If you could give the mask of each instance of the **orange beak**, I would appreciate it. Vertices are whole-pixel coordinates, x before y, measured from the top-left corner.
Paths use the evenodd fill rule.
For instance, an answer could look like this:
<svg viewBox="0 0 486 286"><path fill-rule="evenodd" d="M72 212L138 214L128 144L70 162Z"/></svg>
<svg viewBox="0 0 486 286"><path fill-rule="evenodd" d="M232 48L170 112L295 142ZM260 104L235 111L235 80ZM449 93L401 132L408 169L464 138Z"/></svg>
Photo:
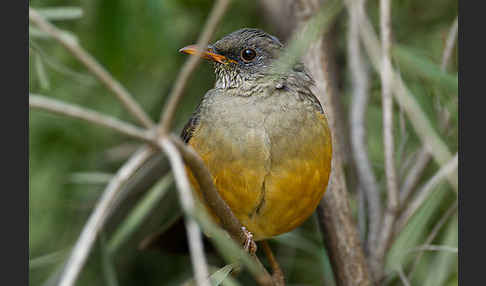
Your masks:
<svg viewBox="0 0 486 286"><path fill-rule="evenodd" d="M202 58L214 61L219 63L226 64L230 63L231 62L235 63L237 62L224 56L213 52L210 48L205 50L200 53L201 57ZM179 52L187 54L197 54L198 50L198 49L197 45L191 45L180 49Z"/></svg>

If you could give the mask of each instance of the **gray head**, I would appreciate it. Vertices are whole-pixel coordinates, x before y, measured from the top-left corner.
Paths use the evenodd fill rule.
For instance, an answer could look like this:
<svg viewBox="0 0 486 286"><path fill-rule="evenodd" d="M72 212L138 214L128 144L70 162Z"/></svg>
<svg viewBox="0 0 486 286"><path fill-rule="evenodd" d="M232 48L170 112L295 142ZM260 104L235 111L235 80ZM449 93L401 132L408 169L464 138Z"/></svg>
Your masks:
<svg viewBox="0 0 486 286"><path fill-rule="evenodd" d="M231 33L225 36L213 44L208 46L207 50L203 52L202 57L210 60L214 62L216 77L216 87L223 88L235 88L255 80L264 76L269 70L273 61L277 59L283 47L282 43L274 36L270 35L263 31L258 29L244 28ZM189 46L179 50L182 52L192 54L196 52L196 46Z"/></svg>

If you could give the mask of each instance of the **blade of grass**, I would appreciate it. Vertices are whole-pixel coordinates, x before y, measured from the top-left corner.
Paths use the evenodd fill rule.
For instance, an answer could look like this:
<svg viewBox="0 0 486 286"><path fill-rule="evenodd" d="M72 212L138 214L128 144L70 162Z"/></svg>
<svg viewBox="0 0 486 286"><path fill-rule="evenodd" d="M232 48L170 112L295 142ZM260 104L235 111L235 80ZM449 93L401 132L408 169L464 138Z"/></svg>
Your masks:
<svg viewBox="0 0 486 286"><path fill-rule="evenodd" d="M404 45L396 45L392 51L393 57L401 68L411 74L415 74L427 80L432 84L442 87L452 92L458 93L458 76L442 71L440 65L434 63L426 57L421 55L418 51Z"/></svg>
<svg viewBox="0 0 486 286"><path fill-rule="evenodd" d="M70 182L76 184L108 184L109 182L112 178L114 174L109 173L97 172L79 172L77 173L72 173L69 179Z"/></svg>

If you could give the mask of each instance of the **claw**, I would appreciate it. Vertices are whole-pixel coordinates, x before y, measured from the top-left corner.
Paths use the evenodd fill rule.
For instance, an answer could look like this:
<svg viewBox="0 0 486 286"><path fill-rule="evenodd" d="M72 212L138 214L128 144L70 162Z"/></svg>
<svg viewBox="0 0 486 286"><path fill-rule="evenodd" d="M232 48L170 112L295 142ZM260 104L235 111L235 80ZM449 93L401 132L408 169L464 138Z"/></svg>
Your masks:
<svg viewBox="0 0 486 286"><path fill-rule="evenodd" d="M256 253L257 249L257 246L254 240L253 239L253 234L246 229L247 228L243 226L241 229L245 237L244 246L245 251L246 251L252 255Z"/></svg>

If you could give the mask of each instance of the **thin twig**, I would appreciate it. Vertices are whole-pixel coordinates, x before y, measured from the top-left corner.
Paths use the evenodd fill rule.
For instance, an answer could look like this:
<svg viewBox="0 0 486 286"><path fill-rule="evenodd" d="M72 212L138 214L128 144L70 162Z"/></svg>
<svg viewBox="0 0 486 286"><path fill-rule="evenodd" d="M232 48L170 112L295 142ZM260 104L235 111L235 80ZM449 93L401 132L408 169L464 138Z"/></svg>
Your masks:
<svg viewBox="0 0 486 286"><path fill-rule="evenodd" d="M109 216L113 211L119 194L121 189L124 185L136 171L147 160L154 154L154 150L150 148L142 148L132 156L118 171L106 188L84 227L74 247L61 275L58 286L73 286L86 260L88 255L92 248L96 239L103 227Z"/></svg>
<svg viewBox="0 0 486 286"><path fill-rule="evenodd" d="M373 252L376 247L381 221L382 208L379 190L370 160L369 160L366 142L366 126L365 122L369 96L368 89L368 72L362 57L359 36L359 15L360 17L359 9L363 9L365 0L359 0L351 3L349 11L350 16L349 20L348 43L348 52L353 90L352 96L350 116L351 140L352 153L357 169L359 181L361 186L360 191L364 191L364 196L367 203L368 233L366 241L368 251Z"/></svg>
<svg viewBox="0 0 486 286"><path fill-rule="evenodd" d="M455 44L457 36L458 30L458 17L456 17L449 31L448 37L446 43L445 49L444 50L442 59L441 68L442 71L446 71L448 63L450 62L450 60Z"/></svg>
<svg viewBox="0 0 486 286"><path fill-rule="evenodd" d="M376 252L373 254L379 264L372 264L375 277L379 281L382 277L382 266L386 251L390 243L393 232L393 228L396 218L399 205L398 196L398 190L395 161L393 126L393 99L392 95L393 79L393 71L390 58L391 40L391 5L389 0L380 0L380 19L382 55L381 70L380 74L382 85L382 101L383 123L383 134L385 162L385 170L387 190L387 206L385 211L381 228L381 234L377 243Z"/></svg>
<svg viewBox="0 0 486 286"><path fill-rule="evenodd" d="M209 275L208 268L203 248L202 235L199 226L192 216L194 213L194 199L192 196L192 192L185 168L182 158L174 144L167 138L160 139L160 146L167 156L171 164L178 191L180 201L184 211L187 215L185 221L186 230L188 235L188 240L193 269L195 274L195 278L197 285L204 286L210 286L208 279Z"/></svg>
<svg viewBox="0 0 486 286"><path fill-rule="evenodd" d="M229 5L230 0L218 0L213 7L208 20L205 25L202 33L197 42L198 49L197 53L191 56L184 65L179 73L177 80L168 98L168 100L161 114L161 118L159 130L161 134L167 134L170 130L177 106L183 95L184 90L191 75L201 60L200 54L207 46L219 22Z"/></svg>
<svg viewBox="0 0 486 286"><path fill-rule="evenodd" d="M400 190L400 204L404 206L412 194L414 190L416 185L420 178L425 168L428 164L432 158L429 151L425 147L421 147L416 156L416 160L414 165L410 169L407 174Z"/></svg>
<svg viewBox="0 0 486 286"><path fill-rule="evenodd" d="M117 131L123 134L146 142L150 142L154 136L150 136L150 132L139 128L133 125L119 120L113 117L102 114L95 111L71 104L70 104L43 96L34 94L29 94L29 107L47 111L57 114L83 120Z"/></svg>
<svg viewBox="0 0 486 286"><path fill-rule="evenodd" d="M458 248L445 245L424 245L417 247L410 251L421 251L419 252L428 251L445 251L449 252L458 253Z"/></svg>
<svg viewBox="0 0 486 286"><path fill-rule="evenodd" d="M426 239L423 245L427 245L431 244L441 229L452 215L456 212L458 207L458 204L457 199L454 204L445 212L441 218L434 227L431 232ZM425 252L421 251L414 260L413 264L412 265L408 274L408 276L410 279L417 268L420 260L424 253Z"/></svg>
<svg viewBox="0 0 486 286"><path fill-rule="evenodd" d="M120 101L126 108L144 127L151 128L155 125L153 122L133 98L126 89L105 70L94 58L75 42L66 38L60 30L48 22L33 9L29 7L29 20L34 23L43 31L50 35L69 51L72 55L85 65L85 67L101 81L113 94L115 94Z"/></svg>
<svg viewBox="0 0 486 286"><path fill-rule="evenodd" d="M395 233L400 233L405 226L409 220L415 213L423 204L426 200L429 195L434 191L436 186L446 177L450 176L450 174L457 173L458 159L458 153L456 153L452 160L440 168L437 172L421 189L417 191L417 194L414 199L407 207L402 213L398 221L397 221Z"/></svg>
<svg viewBox="0 0 486 286"><path fill-rule="evenodd" d="M275 286L281 286L285 285L285 279L283 273L283 272L271 249L267 240L265 240L261 242L261 244L271 266L273 271L272 277L275 284Z"/></svg>

